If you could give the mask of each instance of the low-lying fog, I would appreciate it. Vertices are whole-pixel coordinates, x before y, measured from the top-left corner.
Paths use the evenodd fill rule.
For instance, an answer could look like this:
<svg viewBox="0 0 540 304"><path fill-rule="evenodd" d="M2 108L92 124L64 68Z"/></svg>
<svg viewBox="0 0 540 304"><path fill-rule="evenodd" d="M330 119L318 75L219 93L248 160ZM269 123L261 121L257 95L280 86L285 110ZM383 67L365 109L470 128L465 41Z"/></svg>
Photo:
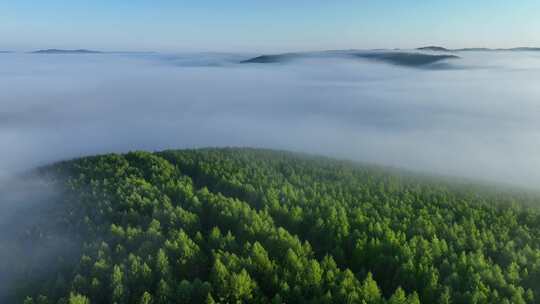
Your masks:
<svg viewBox="0 0 540 304"><path fill-rule="evenodd" d="M61 267L66 262L71 263L72 259L77 257L78 249L80 245L70 231L65 229L66 224L64 216L58 216L66 214L61 199L61 193L51 184L36 176L26 176L19 178L0 178L0 303L15 303L13 297L17 291L36 281Z"/></svg>
<svg viewBox="0 0 540 304"><path fill-rule="evenodd" d="M484 179L537 188L540 182L540 52L458 52L461 58L448 61L448 69L430 69L405 67L360 59L313 58L277 64L238 64L249 57L226 54L195 54L173 55L145 54L44 55L34 54L0 54L0 173L16 172L53 161L97 153L213 146L250 146L301 151L438 173Z"/></svg>

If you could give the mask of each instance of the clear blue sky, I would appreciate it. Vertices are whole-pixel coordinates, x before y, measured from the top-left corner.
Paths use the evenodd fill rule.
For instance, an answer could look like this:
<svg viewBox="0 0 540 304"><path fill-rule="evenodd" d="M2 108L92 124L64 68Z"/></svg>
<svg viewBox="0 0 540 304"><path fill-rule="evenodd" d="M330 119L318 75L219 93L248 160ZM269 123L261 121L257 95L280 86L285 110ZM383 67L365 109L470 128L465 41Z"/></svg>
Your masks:
<svg viewBox="0 0 540 304"><path fill-rule="evenodd" d="M431 44L453 47L493 47L540 46L540 0L453 0L378 0L369 1L335 0L249 0L210 1L152 0L0 0L0 49L71 48L84 48L112 50L203 51L253 51L258 52L350 48L409 48Z"/></svg>

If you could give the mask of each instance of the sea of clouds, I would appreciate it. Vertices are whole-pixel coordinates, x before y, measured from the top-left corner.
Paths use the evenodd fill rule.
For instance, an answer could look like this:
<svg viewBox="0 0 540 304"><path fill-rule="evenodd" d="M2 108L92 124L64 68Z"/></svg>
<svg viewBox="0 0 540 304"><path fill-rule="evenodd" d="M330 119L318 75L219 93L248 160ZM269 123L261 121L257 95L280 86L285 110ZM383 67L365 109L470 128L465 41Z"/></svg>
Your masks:
<svg viewBox="0 0 540 304"><path fill-rule="evenodd" d="M406 67L356 58L311 58L278 64L240 64L248 55L222 54L139 54L131 53L69 55L8 53L0 55L0 174L7 175L59 160L99 153L218 146L247 146L299 151L436 173L493 181L536 188L540 182L540 52L508 52L458 52L461 58L449 60L446 68L436 69Z"/></svg>

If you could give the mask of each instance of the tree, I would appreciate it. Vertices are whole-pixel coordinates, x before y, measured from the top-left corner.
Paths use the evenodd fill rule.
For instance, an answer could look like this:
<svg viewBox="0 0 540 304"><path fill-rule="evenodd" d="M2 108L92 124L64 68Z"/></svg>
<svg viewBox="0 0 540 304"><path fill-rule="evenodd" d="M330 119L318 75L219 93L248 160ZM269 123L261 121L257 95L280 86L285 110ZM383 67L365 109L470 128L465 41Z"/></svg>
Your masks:
<svg viewBox="0 0 540 304"><path fill-rule="evenodd" d="M111 278L112 295L112 299L113 303L123 303L124 295L124 289L123 278L124 276L120 266L116 265L113 268L113 272Z"/></svg>
<svg viewBox="0 0 540 304"><path fill-rule="evenodd" d="M388 302L388 304L408 304L407 297L405 293L401 287L398 287L398 288L390 298Z"/></svg>
<svg viewBox="0 0 540 304"><path fill-rule="evenodd" d="M379 288L376 282L373 278L371 272L369 272L366 277L362 284L361 291L364 300L369 303L378 303L381 299L381 293Z"/></svg>
<svg viewBox="0 0 540 304"><path fill-rule="evenodd" d="M82 295L78 294L71 293L69 299L69 304L90 304L90 302L88 298Z"/></svg>
<svg viewBox="0 0 540 304"><path fill-rule="evenodd" d="M235 302L243 302L251 299L253 295L252 294L253 290L256 288L256 284L251 278L245 269L241 269L240 273L236 273L232 275L230 279L231 297Z"/></svg>
<svg viewBox="0 0 540 304"><path fill-rule="evenodd" d="M152 304L152 298L151 294L145 291L141 297L139 301L139 304Z"/></svg>
<svg viewBox="0 0 540 304"><path fill-rule="evenodd" d="M170 302L170 300L172 297L172 291L170 285L163 279L161 279L158 284L158 286L156 295L157 303L161 304L165 304Z"/></svg>
<svg viewBox="0 0 540 304"><path fill-rule="evenodd" d="M449 288L445 288L442 294L441 295L438 303L443 304L451 304L452 302L452 300L450 290Z"/></svg>

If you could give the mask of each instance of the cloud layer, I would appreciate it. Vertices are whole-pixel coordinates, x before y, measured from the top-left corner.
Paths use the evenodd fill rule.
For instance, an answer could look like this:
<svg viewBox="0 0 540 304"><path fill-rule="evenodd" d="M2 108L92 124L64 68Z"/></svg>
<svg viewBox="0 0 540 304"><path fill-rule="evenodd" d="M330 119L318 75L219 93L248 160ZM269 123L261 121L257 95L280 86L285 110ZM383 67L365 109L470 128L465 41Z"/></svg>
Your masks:
<svg viewBox="0 0 540 304"><path fill-rule="evenodd" d="M439 173L491 180L537 188L540 183L540 131L540 52L464 52L450 63L456 68L439 70L417 69L359 59L325 59L315 58L276 65L248 65L236 63L251 57L228 54L194 54L172 55L147 54L47 55L25 54L0 54L0 142L0 172L9 173L24 170L53 161L97 153L209 146L251 146L302 151Z"/></svg>

